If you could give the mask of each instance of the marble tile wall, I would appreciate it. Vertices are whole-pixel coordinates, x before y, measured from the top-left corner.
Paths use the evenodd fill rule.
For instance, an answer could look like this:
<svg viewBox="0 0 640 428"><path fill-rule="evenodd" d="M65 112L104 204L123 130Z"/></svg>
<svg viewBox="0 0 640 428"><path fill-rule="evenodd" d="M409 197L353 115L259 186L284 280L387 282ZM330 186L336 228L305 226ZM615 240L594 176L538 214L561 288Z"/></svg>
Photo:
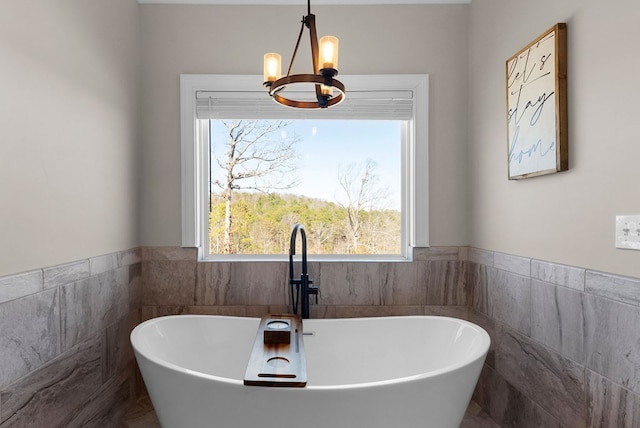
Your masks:
<svg viewBox="0 0 640 428"><path fill-rule="evenodd" d="M466 249L455 247L416 249L413 262L310 262L309 275L320 288L318 304L312 304L310 310L312 317L352 317L394 315L433 314L467 317L468 312L467 295ZM197 262L196 250L170 247L142 248L143 295L142 318L146 319L169 314L220 314L258 317L268 313L284 313L289 311L288 262Z"/></svg>
<svg viewBox="0 0 640 428"><path fill-rule="evenodd" d="M17 427L65 427L85 426L118 427L130 401L134 398L137 374L128 335L132 327L139 323L142 297L141 249L134 249L0 278L0 428Z"/></svg>
<svg viewBox="0 0 640 428"><path fill-rule="evenodd" d="M492 337L492 347L474 396L476 400L501 427L561 427L640 428L640 279L623 277L564 265L471 248L468 252L469 319L484 327Z"/></svg>
<svg viewBox="0 0 640 428"><path fill-rule="evenodd" d="M492 345L474 398L502 427L640 427L640 280L467 247L416 249L413 262L345 263L310 263L310 274L321 291L319 302L311 307L313 317L349 317L424 314L445 315L467 319L484 327L492 337ZM137 376L127 334L141 320L168 314L218 314L252 316L288 311L287 264L282 262L246 263L198 263L196 250L164 247L137 249L0 278L0 428L30 426L117 426L126 406L134 396Z"/></svg>

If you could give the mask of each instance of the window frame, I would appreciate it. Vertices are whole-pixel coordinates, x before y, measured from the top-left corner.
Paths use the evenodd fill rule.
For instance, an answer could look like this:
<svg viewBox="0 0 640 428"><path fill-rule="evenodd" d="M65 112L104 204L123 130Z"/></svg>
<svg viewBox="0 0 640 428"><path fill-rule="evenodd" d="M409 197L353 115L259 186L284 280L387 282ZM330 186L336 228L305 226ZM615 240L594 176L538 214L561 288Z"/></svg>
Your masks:
<svg viewBox="0 0 640 428"><path fill-rule="evenodd" d="M244 97L248 92L258 97L268 96L262 86L262 75L221 75L181 74L180 80L181 162L181 205L182 247L198 248L198 260L239 261L285 260L287 255L250 255L244 254L207 256L207 252L208 188L206 184L208 179L208 122L196 118L196 95L198 91L243 92ZM403 255L309 255L309 260L334 261L412 261L412 248L429 246L428 231L429 220L428 173L428 90L429 84L428 75L420 74L404 75L348 75L339 77L348 89L365 91L406 90L413 92L413 119L404 122L402 139L409 143L402 145L402 184L403 198L401 216L404 234L401 238Z"/></svg>

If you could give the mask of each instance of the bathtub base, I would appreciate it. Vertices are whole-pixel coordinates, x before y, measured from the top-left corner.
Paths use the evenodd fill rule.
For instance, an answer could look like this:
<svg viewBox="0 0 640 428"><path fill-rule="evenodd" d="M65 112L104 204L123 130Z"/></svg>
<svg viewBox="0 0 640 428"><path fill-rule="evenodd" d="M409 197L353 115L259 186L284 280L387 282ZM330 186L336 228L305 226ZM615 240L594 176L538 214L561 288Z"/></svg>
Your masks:
<svg viewBox="0 0 640 428"><path fill-rule="evenodd" d="M427 387L419 383L412 383L364 389L352 388L343 390L327 389L270 388L239 385L223 385L219 388L213 388L210 382L192 382L188 385L181 385L181 377L167 377L167 373L144 370L143 376L157 415L164 428L245 428L249 427L278 428L289 426L303 426L307 428L459 428L481 369L480 364L468 373L442 376L438 381L447 387L434 387L433 382Z"/></svg>

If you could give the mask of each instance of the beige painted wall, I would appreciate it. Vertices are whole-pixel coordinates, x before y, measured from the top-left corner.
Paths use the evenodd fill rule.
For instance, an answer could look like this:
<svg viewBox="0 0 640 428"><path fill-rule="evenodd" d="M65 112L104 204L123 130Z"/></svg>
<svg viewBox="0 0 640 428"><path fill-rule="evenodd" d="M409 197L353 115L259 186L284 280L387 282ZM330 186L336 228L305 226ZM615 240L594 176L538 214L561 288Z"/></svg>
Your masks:
<svg viewBox="0 0 640 428"><path fill-rule="evenodd" d="M637 101L640 97L637 72L640 68L640 60L635 44L640 38L640 4L635 0L604 1L600 0L542 0L534 2L519 0L473 0L470 8L469 69L469 158L471 190L470 244L482 248L626 275L640 276L640 252L614 249L614 223L616 214L640 214L640 139L638 135ZM505 60L557 22L568 22L568 58L570 171L521 181L507 181L505 105Z"/></svg>
<svg viewBox="0 0 640 428"><path fill-rule="evenodd" d="M0 3L0 154L0 275L25 271L138 246L137 162L138 138L139 15L136 0L19 0Z"/></svg>
<svg viewBox="0 0 640 428"><path fill-rule="evenodd" d="M476 247L640 277L640 252L616 250L613 244L614 215L640 212L638 160L640 156L634 109L640 90L635 72L640 66L640 56L634 55L631 41L640 39L640 6L633 0L611 2L578 0L527 2L520 0L474 0L470 6L369 6L315 7L320 34L333 33L341 37L341 71L345 74L384 73L426 73L430 75L430 228L432 246L472 244ZM298 30L298 21L305 12L291 7L139 6L132 0L45 1L1 2L0 7L0 54L3 76L0 82L0 184L0 275L62 263L140 245L178 245L180 241L180 173L178 79L180 73L259 74L262 53L277 49L287 56ZM569 25L569 73L570 171L518 182L506 181L506 136L504 104L504 60L558 20ZM143 160L137 154L138 128L143 134ZM143 77L137 79L141 53ZM141 101L142 115L138 117L137 100ZM142 225L138 240L138 218Z"/></svg>
<svg viewBox="0 0 640 428"><path fill-rule="evenodd" d="M269 51L280 51L284 62L288 63L306 7L276 6L186 6L142 5L141 10L143 53L143 93L142 100L144 147L142 193L142 242L146 245L180 245L180 221L179 74L184 73L223 74L262 74L262 55ZM463 245L467 243L468 207L466 157L466 140L468 9L466 5L432 6L368 6L314 7L319 35L332 34L340 37L340 73L346 74L423 73L430 75L430 241L432 245ZM296 59L297 71L310 70L310 61L301 56ZM301 53L308 52L307 44L302 44Z"/></svg>

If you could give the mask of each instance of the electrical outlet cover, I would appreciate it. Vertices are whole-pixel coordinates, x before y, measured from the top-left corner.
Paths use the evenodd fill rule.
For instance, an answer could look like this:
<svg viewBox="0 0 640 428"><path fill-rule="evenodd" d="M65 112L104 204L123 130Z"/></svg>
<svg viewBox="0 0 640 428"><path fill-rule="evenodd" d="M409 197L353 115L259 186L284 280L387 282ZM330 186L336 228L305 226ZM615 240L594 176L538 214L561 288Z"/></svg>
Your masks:
<svg viewBox="0 0 640 428"><path fill-rule="evenodd" d="M616 235L615 233L616 248L640 250L640 215L621 215L616 217Z"/></svg>

